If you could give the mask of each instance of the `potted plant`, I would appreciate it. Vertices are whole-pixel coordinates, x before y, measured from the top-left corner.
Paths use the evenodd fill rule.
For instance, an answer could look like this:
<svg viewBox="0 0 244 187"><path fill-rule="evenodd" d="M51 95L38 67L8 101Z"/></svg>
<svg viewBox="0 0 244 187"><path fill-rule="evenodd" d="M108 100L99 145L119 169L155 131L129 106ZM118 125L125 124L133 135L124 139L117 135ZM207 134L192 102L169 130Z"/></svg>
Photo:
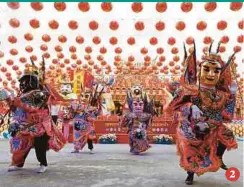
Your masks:
<svg viewBox="0 0 244 187"><path fill-rule="evenodd" d="M155 144L172 144L173 142L173 137L165 134L161 134L159 135L153 136L153 140Z"/></svg>
<svg viewBox="0 0 244 187"><path fill-rule="evenodd" d="M105 134L99 137L99 143L104 144L113 144L117 143L117 136L114 134Z"/></svg>

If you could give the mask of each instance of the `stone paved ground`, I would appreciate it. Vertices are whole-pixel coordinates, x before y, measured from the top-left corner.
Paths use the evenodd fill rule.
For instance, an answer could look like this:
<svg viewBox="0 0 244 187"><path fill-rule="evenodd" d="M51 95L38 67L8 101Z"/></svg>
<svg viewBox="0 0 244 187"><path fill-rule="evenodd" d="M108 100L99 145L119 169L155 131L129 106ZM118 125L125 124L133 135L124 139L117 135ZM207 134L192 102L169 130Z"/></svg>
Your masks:
<svg viewBox="0 0 244 187"><path fill-rule="evenodd" d="M71 154L72 145L68 145L58 153L51 151L48 152L49 167L47 172L43 174L37 174L36 171L38 164L35 157L34 151L32 150L26 162L24 170L13 172L6 172L10 161L9 146L7 140L0 140L0 187L185 187L184 181L186 174L178 165L178 158L175 152L176 150L174 145L154 145L146 154L137 156L129 154L128 150L128 145L124 144L114 145L107 145L95 144L95 154L89 155L87 148L82 152L78 154ZM216 173L208 173L200 177L196 177L195 187L243 187L243 143L239 143L239 149L226 153L224 159L227 164L238 168L241 172L241 178L236 182L231 182L226 179L224 170L220 170Z"/></svg>

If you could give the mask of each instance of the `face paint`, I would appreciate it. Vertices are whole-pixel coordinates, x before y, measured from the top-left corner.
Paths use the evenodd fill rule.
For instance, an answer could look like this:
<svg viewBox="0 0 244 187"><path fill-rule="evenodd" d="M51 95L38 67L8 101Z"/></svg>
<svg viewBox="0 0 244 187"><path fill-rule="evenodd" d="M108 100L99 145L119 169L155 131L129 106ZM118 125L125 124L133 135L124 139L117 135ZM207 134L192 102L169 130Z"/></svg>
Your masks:
<svg viewBox="0 0 244 187"><path fill-rule="evenodd" d="M81 101L87 103L88 103L88 102L90 98L90 92L85 92L81 93Z"/></svg>
<svg viewBox="0 0 244 187"><path fill-rule="evenodd" d="M134 100L133 103L133 112L138 113L142 113L144 108L144 104L143 101L138 100Z"/></svg>
<svg viewBox="0 0 244 187"><path fill-rule="evenodd" d="M215 86L218 82L220 77L221 71L221 66L218 62L214 61L212 62L206 61L201 64L200 79L200 84L211 86Z"/></svg>
<svg viewBox="0 0 244 187"><path fill-rule="evenodd" d="M63 95L67 95L71 93L72 93L72 85L70 84L61 84L61 86L60 90Z"/></svg>

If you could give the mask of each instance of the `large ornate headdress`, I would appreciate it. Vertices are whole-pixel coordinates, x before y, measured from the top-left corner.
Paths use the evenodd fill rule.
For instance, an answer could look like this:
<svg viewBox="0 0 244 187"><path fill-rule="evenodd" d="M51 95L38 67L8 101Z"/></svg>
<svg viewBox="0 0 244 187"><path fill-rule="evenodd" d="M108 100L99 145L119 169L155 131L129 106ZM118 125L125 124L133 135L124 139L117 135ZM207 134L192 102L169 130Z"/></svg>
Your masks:
<svg viewBox="0 0 244 187"><path fill-rule="evenodd" d="M37 67L32 59L33 58L30 58L31 62L31 64L30 64L25 68L24 73L20 78L19 76L19 81L20 81L26 78L27 77L29 77L31 81L35 81L37 84L38 85L43 85L45 81L45 61L43 56L42 55L42 60L41 67L39 68Z"/></svg>
<svg viewBox="0 0 244 187"><path fill-rule="evenodd" d="M133 110L133 101L135 100L139 101L143 101L144 105L143 112L152 114L153 116L153 105L154 101L152 98L149 102L147 95L145 93L143 97L143 94L140 95L140 97L133 97L133 95L130 90L129 92L128 90L127 95L127 103L130 111L132 112Z"/></svg>
<svg viewBox="0 0 244 187"><path fill-rule="evenodd" d="M209 47L209 51L202 57L203 61L199 63L200 68L202 63L207 61L212 62L218 62L221 66L221 74L217 85L216 85L218 89L225 91L229 91L229 90L228 86L232 83L231 66L235 53L231 55L231 56L226 63L224 62L219 54L219 48L221 44L221 42L219 42L217 49L215 53L211 52L213 41ZM196 85L198 80L197 79L197 69L198 71L196 57L196 52L195 41L194 44L193 50L188 57L185 46L184 44L184 53L185 51L184 60L184 64L186 67L185 73L183 78L181 79L183 84L186 85Z"/></svg>

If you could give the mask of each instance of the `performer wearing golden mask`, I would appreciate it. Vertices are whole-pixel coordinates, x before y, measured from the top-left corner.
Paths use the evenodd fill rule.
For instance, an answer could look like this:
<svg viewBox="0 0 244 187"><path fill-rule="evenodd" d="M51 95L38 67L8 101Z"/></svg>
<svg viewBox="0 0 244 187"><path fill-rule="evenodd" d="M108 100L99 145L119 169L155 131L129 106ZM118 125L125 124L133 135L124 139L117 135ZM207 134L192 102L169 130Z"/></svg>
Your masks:
<svg viewBox="0 0 244 187"><path fill-rule="evenodd" d="M231 68L232 59L234 55L225 63L218 54L219 45L216 53L211 53L211 45L208 53L200 64L198 76L197 73L196 56L195 45L192 53L187 58L186 49L185 52L185 62L187 67L184 76L181 81L182 89L176 95L170 104L168 109L180 112L179 123L177 130L177 149L180 156L180 166L187 171L187 177L185 183L189 185L193 184L194 172L199 176L207 172L215 172L220 168L225 170L228 169L222 159L225 150L236 149L237 147L237 143L231 130L228 129L223 123L231 121L233 116L235 104L235 94L237 90L237 86L235 82L232 81Z"/></svg>

